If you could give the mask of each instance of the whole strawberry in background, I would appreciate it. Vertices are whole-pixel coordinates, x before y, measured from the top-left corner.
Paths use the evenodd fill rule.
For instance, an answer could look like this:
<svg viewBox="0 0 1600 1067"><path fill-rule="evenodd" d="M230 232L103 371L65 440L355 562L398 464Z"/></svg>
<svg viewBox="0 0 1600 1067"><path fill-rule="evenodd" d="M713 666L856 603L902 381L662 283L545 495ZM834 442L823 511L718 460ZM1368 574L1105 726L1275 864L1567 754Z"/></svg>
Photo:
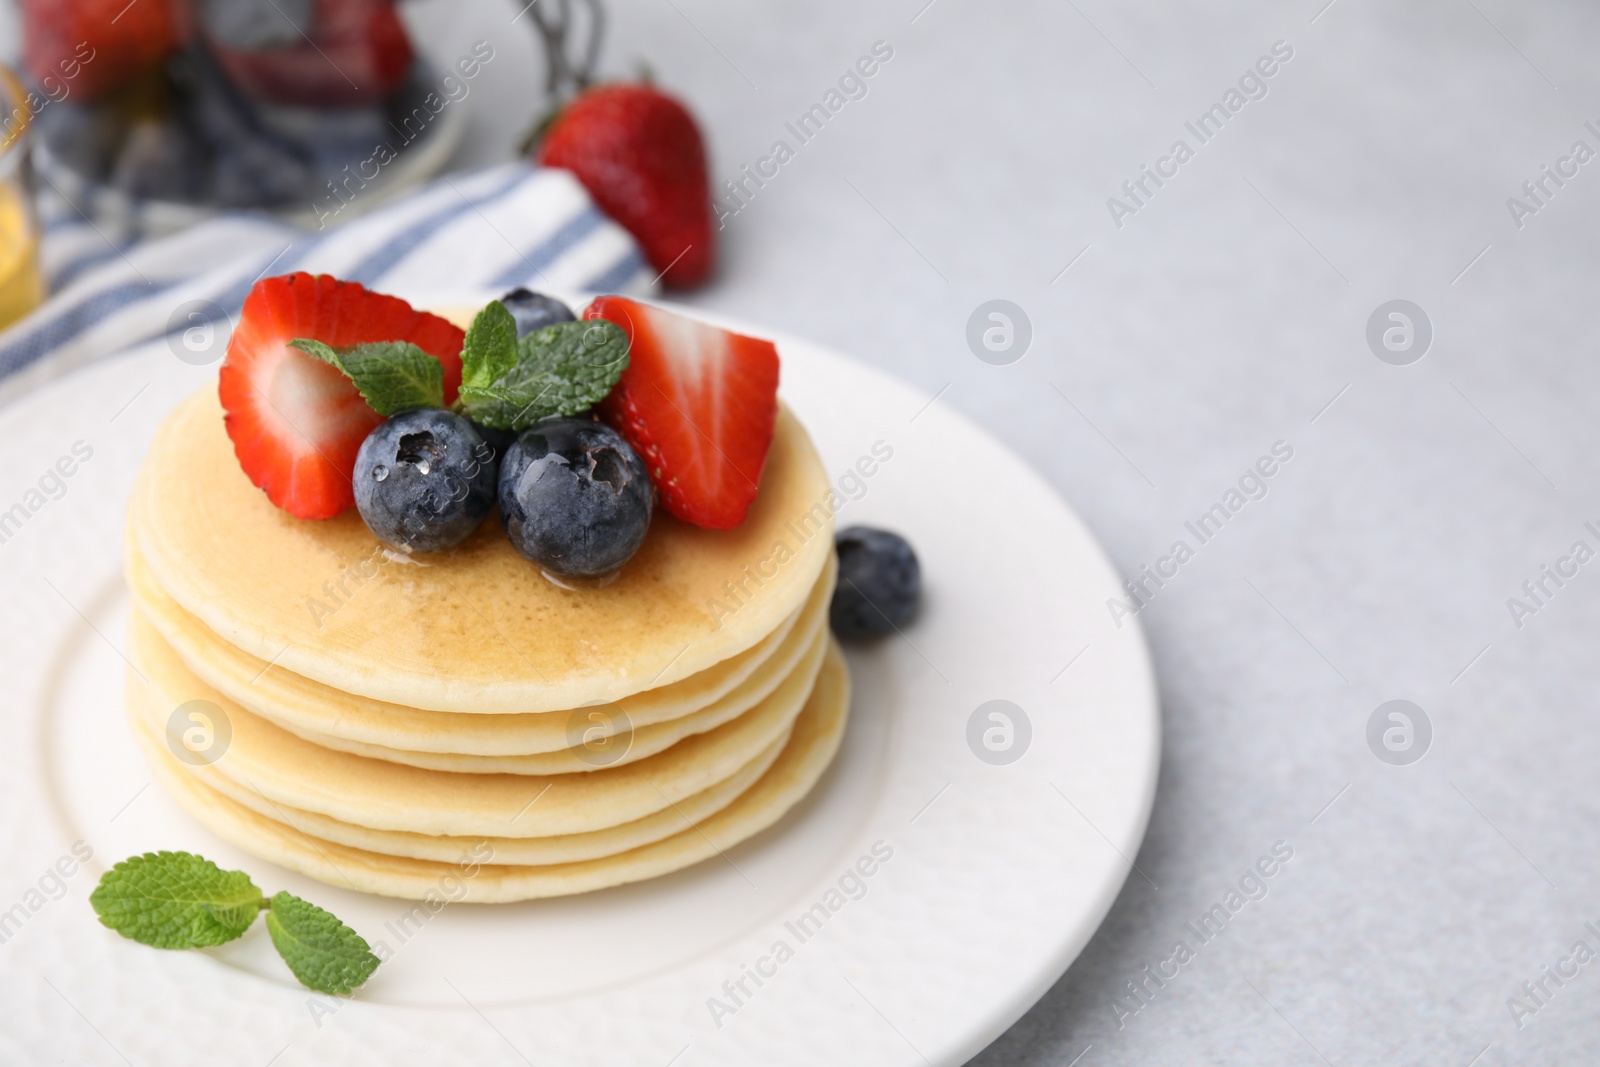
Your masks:
<svg viewBox="0 0 1600 1067"><path fill-rule="evenodd" d="M83 101L101 97L146 73L177 49L189 37L190 21L186 0L52 0L21 0L19 6L23 21L23 63L34 80L43 85L59 85L65 78L72 94Z"/></svg>
<svg viewBox="0 0 1600 1067"><path fill-rule="evenodd" d="M603 211L632 234L666 287L687 289L707 281L715 265L716 247L709 177L703 138L693 117L679 101L644 81L591 85L603 20L599 0L589 0L589 33L579 60L573 61L567 45L575 24L567 4L555 13L536 3L529 11L545 47L548 64L547 91L554 100L571 97L536 133L535 160L542 165L566 169L575 175Z"/></svg>
<svg viewBox="0 0 1600 1067"><path fill-rule="evenodd" d="M589 89L562 110L547 131L537 151L538 163L572 171L600 207L638 240L647 259L668 287L689 288L707 280L715 261L714 231L705 151L697 125L681 103L649 85L617 83Z"/></svg>

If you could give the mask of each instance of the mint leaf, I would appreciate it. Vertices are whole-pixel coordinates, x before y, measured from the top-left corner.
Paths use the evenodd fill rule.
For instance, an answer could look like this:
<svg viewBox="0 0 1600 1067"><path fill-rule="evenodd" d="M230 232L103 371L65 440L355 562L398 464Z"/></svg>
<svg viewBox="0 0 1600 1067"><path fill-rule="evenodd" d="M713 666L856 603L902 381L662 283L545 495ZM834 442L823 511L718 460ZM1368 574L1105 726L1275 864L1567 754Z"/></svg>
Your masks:
<svg viewBox="0 0 1600 1067"><path fill-rule="evenodd" d="M386 416L407 408L443 406L443 369L438 359L410 342L398 341L366 343L336 349L318 340L296 338L288 344L332 365L349 377L368 404L381 415Z"/></svg>
<svg viewBox="0 0 1600 1067"><path fill-rule="evenodd" d="M341 362L339 351L319 340L304 338L294 338L288 342L288 346L297 349L334 366L343 372L344 368Z"/></svg>
<svg viewBox="0 0 1600 1067"><path fill-rule="evenodd" d="M346 995L367 980L380 964L366 941L330 913L285 891L280 891L271 900L265 922L274 945L301 984L323 993Z"/></svg>
<svg viewBox="0 0 1600 1067"><path fill-rule="evenodd" d="M481 388L489 386L517 362L519 355L517 324L513 316L500 301L492 301L476 315L467 332L461 357L463 366L462 385L473 388Z"/></svg>
<svg viewBox="0 0 1600 1067"><path fill-rule="evenodd" d="M154 947L172 949L218 945L237 938L248 929L264 902L261 892L244 872L223 870L207 860L189 853L164 851L143 854L117 864L103 876L89 899L102 924L129 938Z"/></svg>
<svg viewBox="0 0 1600 1067"><path fill-rule="evenodd" d="M134 857L119 863L103 876L89 900L104 925L136 941L159 948L180 949L219 945L242 935L265 908L270 938L290 969L304 985L323 993L346 994L365 982L380 964L366 941L330 913L284 891L267 901L245 872L224 870L191 853L162 851Z"/></svg>
<svg viewBox="0 0 1600 1067"><path fill-rule="evenodd" d="M600 320L558 323L543 328L519 340L517 362L488 385L462 385L457 409L482 426L498 430L523 430L540 420L555 415L576 415L604 399L629 364L628 336L612 322Z"/></svg>

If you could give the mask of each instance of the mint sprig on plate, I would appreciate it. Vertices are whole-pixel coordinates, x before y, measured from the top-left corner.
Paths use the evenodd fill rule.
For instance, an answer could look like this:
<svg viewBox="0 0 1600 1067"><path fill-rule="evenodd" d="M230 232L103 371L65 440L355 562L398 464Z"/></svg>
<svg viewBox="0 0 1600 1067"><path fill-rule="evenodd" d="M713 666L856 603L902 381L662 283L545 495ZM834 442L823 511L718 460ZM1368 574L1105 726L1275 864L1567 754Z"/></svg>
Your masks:
<svg viewBox="0 0 1600 1067"><path fill-rule="evenodd" d="M89 899L104 925L131 939L159 948L187 948L218 945L241 936L253 922L264 903L261 892L244 872L225 871L203 858L184 852L149 853L120 863L104 875Z"/></svg>
<svg viewBox="0 0 1600 1067"><path fill-rule="evenodd" d="M475 318L466 334L462 354L462 380L454 411L489 429L520 431L547 417L576 415L605 399L629 363L629 340L622 329L605 319L552 324L519 339L514 318L500 301L492 301ZM366 401L383 417L408 408L444 406L442 367L437 358L408 342L388 341L335 348L315 339L296 338L288 344L334 366L350 378Z"/></svg>
<svg viewBox="0 0 1600 1067"><path fill-rule="evenodd" d="M326 993L347 994L364 983L380 963L364 939L330 913L283 890L271 897L266 923L272 942L290 969L305 986Z"/></svg>
<svg viewBox="0 0 1600 1067"><path fill-rule="evenodd" d="M267 900L244 871L227 871L194 853L163 851L134 856L115 865L101 879L89 899L102 924L128 938L161 949L185 949L219 945L242 936L264 910L270 939L298 980L311 989L328 994L347 994L368 980L380 962L363 938L327 911L284 891Z"/></svg>

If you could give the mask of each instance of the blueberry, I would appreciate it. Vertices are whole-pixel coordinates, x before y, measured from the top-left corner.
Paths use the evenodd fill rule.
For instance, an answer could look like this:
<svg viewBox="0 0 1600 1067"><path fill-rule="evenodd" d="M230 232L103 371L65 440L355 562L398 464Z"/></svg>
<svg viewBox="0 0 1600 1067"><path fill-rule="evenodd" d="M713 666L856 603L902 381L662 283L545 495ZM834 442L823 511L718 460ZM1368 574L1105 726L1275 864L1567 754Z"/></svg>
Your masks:
<svg viewBox="0 0 1600 1067"><path fill-rule="evenodd" d="M496 475L493 451L468 420L444 409L420 408L400 411L371 431L358 451L353 480L358 511L374 534L389 545L407 552L436 552L459 545L476 529L494 504Z"/></svg>
<svg viewBox="0 0 1600 1067"><path fill-rule="evenodd" d="M511 312L517 324L519 338L547 326L563 322L575 321L575 315L564 303L551 297L519 287L508 292L498 299Z"/></svg>
<svg viewBox="0 0 1600 1067"><path fill-rule="evenodd" d="M594 578L614 571L634 555L646 536L654 504L654 491L642 460L617 432L604 424L579 418L557 418L538 423L521 434L502 460L498 484L500 515L511 542L522 555L555 574Z"/></svg>
<svg viewBox="0 0 1600 1067"><path fill-rule="evenodd" d="M921 590L920 567L914 551L905 539L892 532L863 526L854 526L836 533L836 547L839 563L838 581L830 608L830 625L839 638L858 638L882 635L907 624L917 611Z"/></svg>

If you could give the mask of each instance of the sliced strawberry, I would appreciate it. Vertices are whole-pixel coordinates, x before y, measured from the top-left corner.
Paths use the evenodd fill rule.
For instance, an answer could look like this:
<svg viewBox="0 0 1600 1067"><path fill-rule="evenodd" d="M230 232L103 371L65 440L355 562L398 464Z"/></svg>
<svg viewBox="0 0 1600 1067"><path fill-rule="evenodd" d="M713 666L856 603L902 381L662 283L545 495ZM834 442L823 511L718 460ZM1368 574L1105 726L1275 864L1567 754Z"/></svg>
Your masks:
<svg viewBox="0 0 1600 1067"><path fill-rule="evenodd" d="M606 296L595 299L584 312L584 319L604 318L621 327L630 338L630 364L600 409L603 418L622 433L642 457L668 511L686 521L716 530L739 526L756 494L774 430L780 362L775 345L622 297Z"/></svg>
<svg viewBox="0 0 1600 1067"><path fill-rule="evenodd" d="M368 433L382 420L340 370L286 344L294 338L316 339L334 347L393 340L410 341L441 360L446 404L454 401L460 383L463 331L442 318L414 309L402 299L368 291L358 283L299 273L257 281L245 301L220 371L219 391L226 427L243 470L274 504L301 519L330 519L353 505L352 477L357 451Z"/></svg>

